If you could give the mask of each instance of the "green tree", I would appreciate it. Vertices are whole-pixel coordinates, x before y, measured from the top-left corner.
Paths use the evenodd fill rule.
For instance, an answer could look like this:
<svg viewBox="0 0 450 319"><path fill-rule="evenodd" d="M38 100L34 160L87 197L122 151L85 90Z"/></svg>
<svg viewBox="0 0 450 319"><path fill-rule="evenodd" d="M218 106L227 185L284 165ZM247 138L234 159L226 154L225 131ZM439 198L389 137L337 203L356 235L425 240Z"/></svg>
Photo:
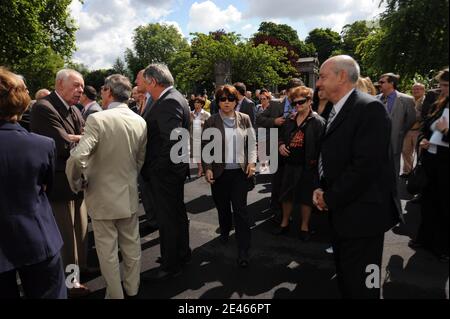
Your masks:
<svg viewBox="0 0 450 319"><path fill-rule="evenodd" d="M105 79L106 78L111 75L117 73L112 69L97 69L99 70L94 70L85 75L84 79L85 85L89 85L94 87L97 91L100 91L101 87L104 83Z"/></svg>
<svg viewBox="0 0 450 319"><path fill-rule="evenodd" d="M340 34L334 31L329 28L325 29L317 28L310 31L305 41L306 44L312 44L316 49L318 54L318 58L321 64L330 57L334 51L340 50L342 46Z"/></svg>
<svg viewBox="0 0 450 319"><path fill-rule="evenodd" d="M45 74L55 71L55 69L63 66L65 61L69 60L75 48L75 34L76 28L68 10L71 0L9 0L0 2L0 28L1 32L0 43L0 64L9 67L12 71L21 73L28 81L31 93L42 87L48 87L48 79L43 76L41 82L37 79L30 79L36 75L36 68Z"/></svg>
<svg viewBox="0 0 450 319"><path fill-rule="evenodd" d="M341 32L342 43L341 52L348 55L352 56L358 60L359 60L356 51L357 46L372 33L373 28L369 27L367 21L357 21L355 22L344 26Z"/></svg>
<svg viewBox="0 0 450 319"><path fill-rule="evenodd" d="M125 63L121 58L117 58L114 63L112 69L113 69L115 74L119 74L123 75L127 77L131 80L134 78L130 73Z"/></svg>
<svg viewBox="0 0 450 319"><path fill-rule="evenodd" d="M157 62L167 64L171 70L172 69L174 57L178 51L186 49L188 47L188 43L173 25L168 25L156 23L144 26L140 26L134 30L133 45L134 45L133 49L127 48L125 55L125 59L131 73L135 76L141 69L145 68L148 64Z"/></svg>
<svg viewBox="0 0 450 319"><path fill-rule="evenodd" d="M399 73L404 79L413 77L417 73L424 75L428 74L430 70L436 70L448 64L449 44L449 0L385 0L387 7L386 11L382 13L380 23L381 27L384 31L384 35L377 50L377 54L381 56L379 68L388 71Z"/></svg>

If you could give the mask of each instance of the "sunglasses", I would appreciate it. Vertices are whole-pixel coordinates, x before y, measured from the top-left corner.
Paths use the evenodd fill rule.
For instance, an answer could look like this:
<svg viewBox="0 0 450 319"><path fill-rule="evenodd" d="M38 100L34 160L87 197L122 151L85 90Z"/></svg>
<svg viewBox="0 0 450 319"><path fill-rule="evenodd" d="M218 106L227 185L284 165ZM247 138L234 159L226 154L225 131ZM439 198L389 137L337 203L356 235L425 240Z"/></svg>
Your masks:
<svg viewBox="0 0 450 319"><path fill-rule="evenodd" d="M224 102L228 100L229 102L233 102L236 101L236 97L233 95L229 95L231 96L226 97L228 96L223 96L219 98L220 103L221 102Z"/></svg>
<svg viewBox="0 0 450 319"><path fill-rule="evenodd" d="M294 100L291 104L292 107L294 107L298 105L302 105L306 103L306 102L310 100L310 98L305 98L295 101Z"/></svg>

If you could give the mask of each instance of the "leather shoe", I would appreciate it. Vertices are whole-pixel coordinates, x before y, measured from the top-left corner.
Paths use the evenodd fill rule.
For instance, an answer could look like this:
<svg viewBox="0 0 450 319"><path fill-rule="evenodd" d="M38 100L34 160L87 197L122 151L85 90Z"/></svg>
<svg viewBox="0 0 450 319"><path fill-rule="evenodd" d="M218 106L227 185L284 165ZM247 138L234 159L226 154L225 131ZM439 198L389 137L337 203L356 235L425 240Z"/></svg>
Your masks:
<svg viewBox="0 0 450 319"><path fill-rule="evenodd" d="M191 261L191 259L192 257L190 252L188 255L180 259L180 263L183 265L189 264ZM162 258L160 255L158 258L157 256L156 263L157 263L161 264L162 262Z"/></svg>
<svg viewBox="0 0 450 319"><path fill-rule="evenodd" d="M274 231L272 232L274 236L275 235L284 235L288 233L289 229L289 225L285 226L280 226L276 227Z"/></svg>
<svg viewBox="0 0 450 319"><path fill-rule="evenodd" d="M174 278L180 275L181 275L181 269L174 270L170 271L159 268L154 271L147 273L143 274L141 277L142 281L147 282L159 282Z"/></svg>
<svg viewBox="0 0 450 319"><path fill-rule="evenodd" d="M86 286L81 284L78 284L76 287L68 289L68 297L71 298L77 298L86 296L90 294L91 293L90 289Z"/></svg>
<svg viewBox="0 0 450 319"><path fill-rule="evenodd" d="M311 238L311 233L310 231L306 231L300 230L299 235L298 235L300 240L301 240L305 242L309 241Z"/></svg>
<svg viewBox="0 0 450 319"><path fill-rule="evenodd" d="M249 264L249 257L247 252L244 251L239 253L239 258L238 256L237 262L239 266L239 267L243 268L247 268Z"/></svg>
<svg viewBox="0 0 450 319"><path fill-rule="evenodd" d="M408 246L412 249L416 249L423 248L423 244L420 244L422 243L415 241L417 240L411 240L408 242Z"/></svg>

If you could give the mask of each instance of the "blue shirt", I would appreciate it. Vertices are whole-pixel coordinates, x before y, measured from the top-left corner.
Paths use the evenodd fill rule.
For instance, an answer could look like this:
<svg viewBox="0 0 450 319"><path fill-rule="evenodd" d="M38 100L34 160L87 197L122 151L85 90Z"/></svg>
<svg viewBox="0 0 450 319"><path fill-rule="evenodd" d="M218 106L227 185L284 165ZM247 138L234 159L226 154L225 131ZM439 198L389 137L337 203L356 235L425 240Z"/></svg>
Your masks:
<svg viewBox="0 0 450 319"><path fill-rule="evenodd" d="M387 96L387 102L386 104L385 102L387 109L388 113L391 114L395 103L395 101L397 97L397 91L394 90L392 93ZM384 97L382 98L385 99L386 97ZM385 101L383 99L383 102Z"/></svg>
<svg viewBox="0 0 450 319"><path fill-rule="evenodd" d="M285 104L283 116L284 118L288 118L290 114L294 113L295 112L292 106L291 107L291 103L288 98L285 98Z"/></svg>

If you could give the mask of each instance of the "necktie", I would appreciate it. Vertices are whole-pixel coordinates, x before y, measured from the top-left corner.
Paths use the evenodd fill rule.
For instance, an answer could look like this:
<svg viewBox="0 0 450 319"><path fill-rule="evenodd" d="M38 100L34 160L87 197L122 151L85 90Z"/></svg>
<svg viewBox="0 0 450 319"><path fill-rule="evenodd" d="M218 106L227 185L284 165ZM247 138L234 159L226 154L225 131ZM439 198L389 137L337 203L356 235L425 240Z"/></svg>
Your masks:
<svg viewBox="0 0 450 319"><path fill-rule="evenodd" d="M334 105L328 117L326 129L326 132L328 132L330 126L336 115L336 111Z"/></svg>
<svg viewBox="0 0 450 319"><path fill-rule="evenodd" d="M336 111L334 105L328 117L326 128L326 132L328 132L330 126L336 115ZM319 177L322 179L324 176L324 171L322 157L322 153L320 153L318 167L319 173Z"/></svg>

